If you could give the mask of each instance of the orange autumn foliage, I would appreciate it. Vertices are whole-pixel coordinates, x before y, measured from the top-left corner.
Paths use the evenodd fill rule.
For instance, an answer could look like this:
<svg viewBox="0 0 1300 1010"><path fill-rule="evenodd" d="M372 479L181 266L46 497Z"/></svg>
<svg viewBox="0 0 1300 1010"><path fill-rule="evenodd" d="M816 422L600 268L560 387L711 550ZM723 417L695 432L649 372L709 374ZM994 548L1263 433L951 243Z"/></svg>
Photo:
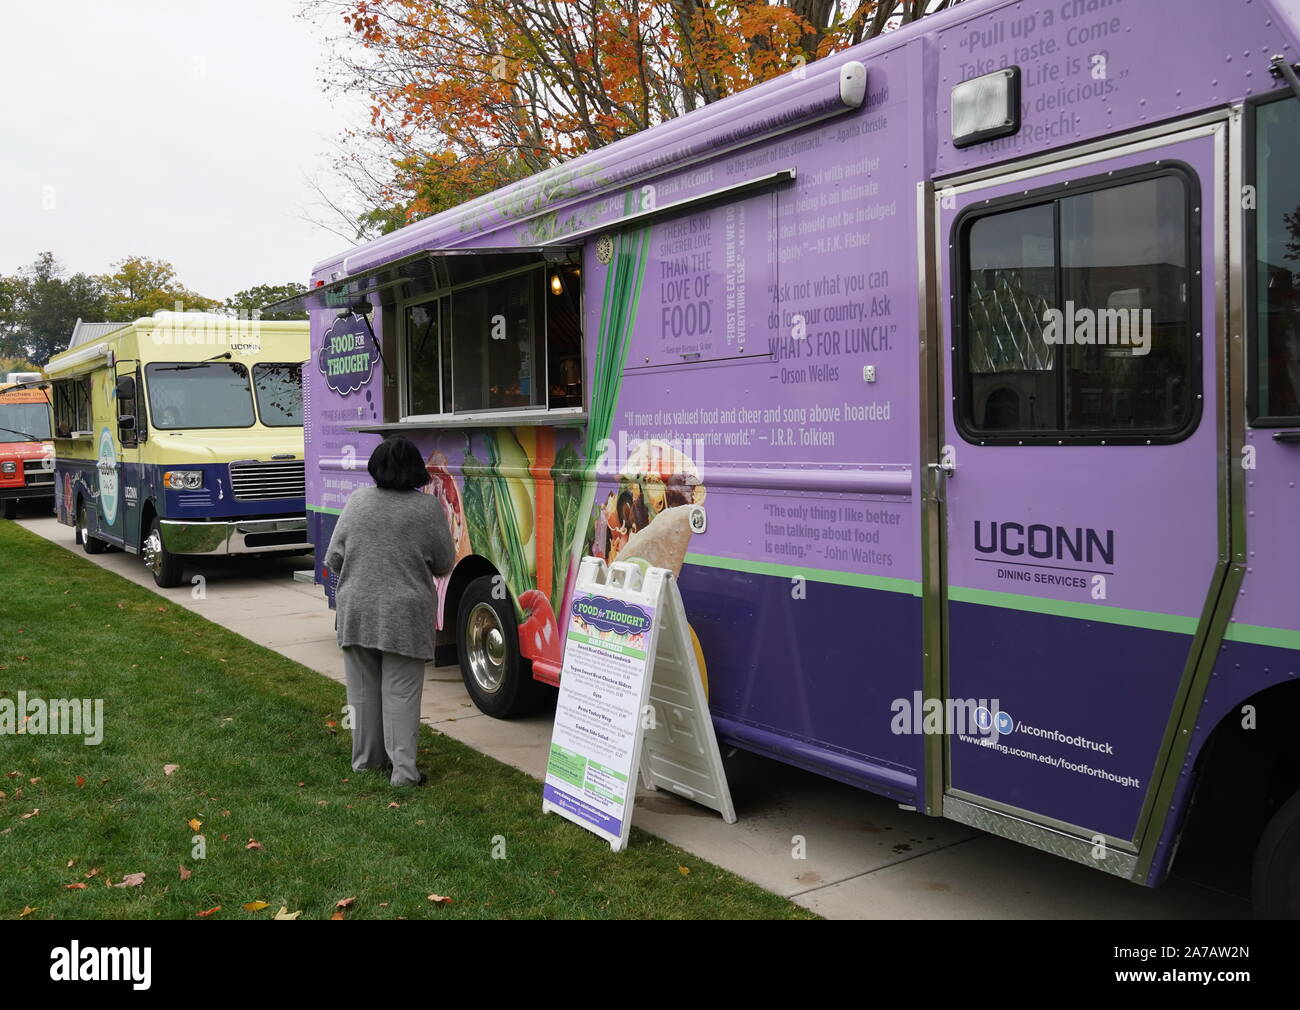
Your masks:
<svg viewBox="0 0 1300 1010"><path fill-rule="evenodd" d="M343 20L353 42L338 53L339 79L370 96L371 141L381 144L394 176L371 191L376 207L403 207L400 219L376 209L389 228L436 212L789 71L906 22L952 5L956 0L476 0L316 0Z"/></svg>

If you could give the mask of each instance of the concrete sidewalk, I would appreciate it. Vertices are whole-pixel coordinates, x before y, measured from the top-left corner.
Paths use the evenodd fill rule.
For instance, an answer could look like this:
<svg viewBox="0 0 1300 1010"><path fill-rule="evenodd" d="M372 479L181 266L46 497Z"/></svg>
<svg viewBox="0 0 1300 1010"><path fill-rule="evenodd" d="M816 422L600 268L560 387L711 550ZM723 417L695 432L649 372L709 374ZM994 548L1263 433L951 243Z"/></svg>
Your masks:
<svg viewBox="0 0 1300 1010"><path fill-rule="evenodd" d="M903 811L884 799L743 751L723 754L739 822L728 827L715 813L663 792L638 794L635 825L829 918L1102 918L1248 918L1247 903L1176 880L1153 892L1066 861L950 822ZM186 574L205 576L205 599L195 599L191 586L159 591L137 557L115 551L88 559L241 635L342 682L342 658L335 644L333 616L319 587L293 580L293 571L311 565L307 558L206 560ZM481 715L468 698L457 667L427 668L422 717L431 727L541 780L552 730L549 714L506 723ZM20 520L28 530L80 554L72 529L49 517ZM800 838L805 858L794 858Z"/></svg>

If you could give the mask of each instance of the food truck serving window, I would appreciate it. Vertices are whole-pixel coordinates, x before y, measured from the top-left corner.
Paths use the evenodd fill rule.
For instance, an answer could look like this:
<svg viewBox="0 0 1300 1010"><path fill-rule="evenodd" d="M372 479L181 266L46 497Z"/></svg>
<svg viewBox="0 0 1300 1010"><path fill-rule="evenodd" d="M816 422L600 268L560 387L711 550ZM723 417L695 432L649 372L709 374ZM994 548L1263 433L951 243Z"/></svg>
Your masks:
<svg viewBox="0 0 1300 1010"><path fill-rule="evenodd" d="M513 265L508 256L446 258L445 289L435 295L405 302L401 314L401 354L405 418L422 418L466 413L582 407L581 375L580 275L577 265L537 262L534 257L516 256L524 265ZM515 267L492 274L492 267Z"/></svg>
<svg viewBox="0 0 1300 1010"><path fill-rule="evenodd" d="M253 366L253 380L258 412L262 423L269 427L297 427L303 424L302 397L302 365L290 363L258 363Z"/></svg>
<svg viewBox="0 0 1300 1010"><path fill-rule="evenodd" d="M972 441L1051 442L1138 438L1168 442L1188 435L1197 422L1199 382L1198 288L1195 274L1197 239L1192 213L1195 178L1179 167L1163 168L1078 183L977 209L957 222L959 287L957 373L958 419L966 437Z"/></svg>
<svg viewBox="0 0 1300 1010"><path fill-rule="evenodd" d="M54 407L57 437L64 438L70 437L76 433L87 433L92 430L93 420L91 408L90 381L86 375L54 382Z"/></svg>
<svg viewBox="0 0 1300 1010"><path fill-rule="evenodd" d="M148 365L146 369L150 415L154 427L161 429L233 428L251 427L254 423L254 413L247 366L232 362L204 362L200 363L157 363Z"/></svg>

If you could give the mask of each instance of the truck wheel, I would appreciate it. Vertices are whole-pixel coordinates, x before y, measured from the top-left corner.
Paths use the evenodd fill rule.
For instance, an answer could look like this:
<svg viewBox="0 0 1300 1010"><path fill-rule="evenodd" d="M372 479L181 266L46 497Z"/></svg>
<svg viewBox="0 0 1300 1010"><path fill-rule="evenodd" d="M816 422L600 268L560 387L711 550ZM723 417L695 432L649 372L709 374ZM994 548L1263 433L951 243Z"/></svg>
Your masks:
<svg viewBox="0 0 1300 1010"><path fill-rule="evenodd" d="M158 519L150 519L149 527L141 546L141 556L147 569L152 573L155 583L161 588L171 588L181 585L183 578L183 556L171 553L163 546Z"/></svg>
<svg viewBox="0 0 1300 1010"><path fill-rule="evenodd" d="M537 706L540 699L539 685L532 678L530 665L520 657L515 611L509 599L496 598L493 592L497 576L483 576L471 582L462 595L458 616L458 645L459 663L466 689L479 710L492 717L506 719L526 714Z"/></svg>
<svg viewBox="0 0 1300 1010"><path fill-rule="evenodd" d="M77 511L76 537L81 544L85 553L89 555L96 555L104 553L107 547L105 542L92 536L89 531L88 511L85 502L82 500L78 502Z"/></svg>
<svg viewBox="0 0 1300 1010"><path fill-rule="evenodd" d="M1300 919L1300 791L1279 808L1267 825L1256 848L1252 878L1252 896L1255 916L1259 918L1291 920Z"/></svg>
<svg viewBox="0 0 1300 1010"><path fill-rule="evenodd" d="M17 518L18 512L18 499L6 499L3 503L3 518L9 520L13 520Z"/></svg>

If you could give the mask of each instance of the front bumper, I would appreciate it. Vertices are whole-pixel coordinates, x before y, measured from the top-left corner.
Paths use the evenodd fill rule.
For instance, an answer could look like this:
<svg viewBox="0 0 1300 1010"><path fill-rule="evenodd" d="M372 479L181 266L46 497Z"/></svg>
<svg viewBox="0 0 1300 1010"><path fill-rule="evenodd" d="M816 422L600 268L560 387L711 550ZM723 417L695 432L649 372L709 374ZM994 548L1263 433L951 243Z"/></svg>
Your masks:
<svg viewBox="0 0 1300 1010"><path fill-rule="evenodd" d="M224 520L212 521L160 520L160 532L164 547L174 555L229 555L312 550L308 537L306 515L269 519Z"/></svg>
<svg viewBox="0 0 1300 1010"><path fill-rule="evenodd" d="M43 479L46 475L38 471L36 475L37 481L20 485L4 486L0 487L0 501L17 499L24 500L53 500L55 493L55 486L52 473L48 475L48 479ZM27 479L32 480L32 474Z"/></svg>

